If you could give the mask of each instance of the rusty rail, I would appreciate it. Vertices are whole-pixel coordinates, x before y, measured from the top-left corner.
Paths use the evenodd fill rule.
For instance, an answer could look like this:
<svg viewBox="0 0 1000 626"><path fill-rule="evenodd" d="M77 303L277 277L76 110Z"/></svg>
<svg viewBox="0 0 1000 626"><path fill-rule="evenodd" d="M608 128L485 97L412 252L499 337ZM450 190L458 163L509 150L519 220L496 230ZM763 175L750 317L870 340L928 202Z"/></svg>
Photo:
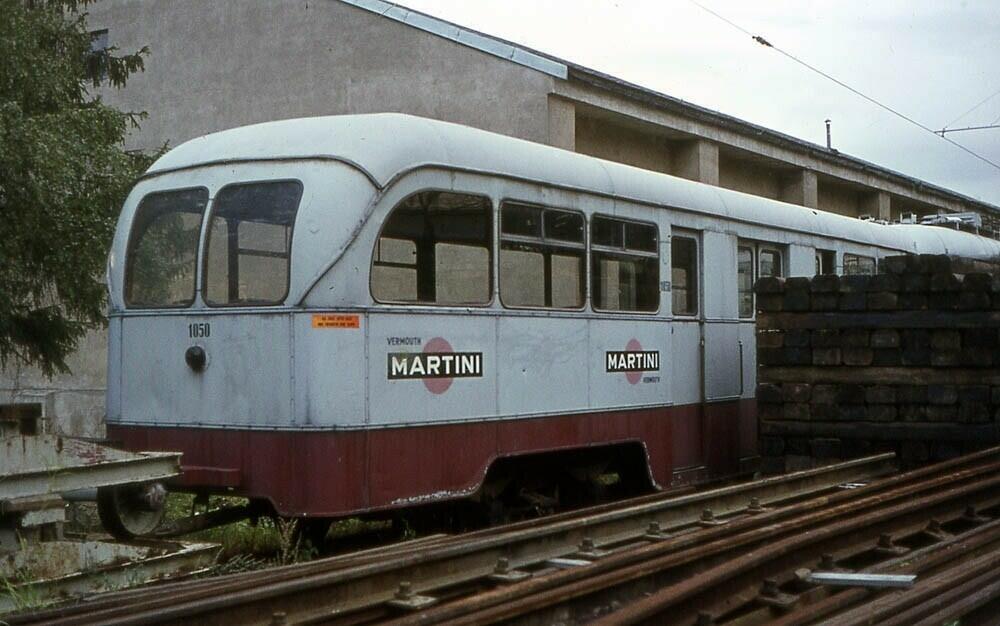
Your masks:
<svg viewBox="0 0 1000 626"><path fill-rule="evenodd" d="M359 623L392 620L397 624L592 621L602 624L648 623L748 625L776 621L782 625L824 623L861 624L876 616L889 623L923 623L927 616L944 621L995 606L1000 596L1000 576L990 566L1000 558L1000 447L847 489L850 471L883 475L887 468L878 463L843 466L679 497L655 496L453 537L440 537L269 571L164 587L152 593L99 600L85 613L72 610L25 623L78 624L191 623ZM918 573L917 584L904 592L818 587L796 571L804 567L857 567L866 558L864 572ZM916 539L922 543L911 548L896 542Z"/></svg>
<svg viewBox="0 0 1000 626"><path fill-rule="evenodd" d="M87 624L99 622L106 624L162 623L210 619L215 615L227 615L226 622L267 623L274 612L285 612L288 623L311 618L327 619L383 605L394 598L401 583L414 581L413 588L420 593L479 582L493 575L499 559L505 558L512 569L575 553L584 539L601 545L642 540L653 523L667 533L697 528L703 511L708 507L718 517L745 515L754 507L774 507L835 490L839 484L866 480L892 472L892 454L678 497L661 494L439 540L428 544L384 550L380 554L318 561L266 573L257 572L196 584L159 588L144 597L128 596L88 606L86 612L70 609L37 620L11 623Z"/></svg>
<svg viewBox="0 0 1000 626"><path fill-rule="evenodd" d="M830 550L830 544L820 539L831 539L907 512L920 518L934 502L954 500L966 492L996 491L1000 479L997 449L963 459L889 478L860 489L834 494L686 535L608 555L587 566L555 573L400 618L399 623L487 623L521 619L530 614L538 621L539 614L564 616L614 603L629 595L622 590L628 586L635 596L662 587L650 597L613 614L609 622L633 623L660 615L667 609L682 613L696 603L686 601L683 609L677 605L740 575L776 557L782 557L795 548L814 546L815 550ZM980 478L972 487L956 486Z"/></svg>

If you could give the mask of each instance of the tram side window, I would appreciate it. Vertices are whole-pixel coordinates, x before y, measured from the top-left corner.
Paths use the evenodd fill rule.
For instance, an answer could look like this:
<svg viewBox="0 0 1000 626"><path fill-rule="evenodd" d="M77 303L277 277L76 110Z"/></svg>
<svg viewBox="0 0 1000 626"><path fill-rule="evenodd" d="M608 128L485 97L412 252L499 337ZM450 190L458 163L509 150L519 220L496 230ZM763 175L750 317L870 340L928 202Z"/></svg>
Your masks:
<svg viewBox="0 0 1000 626"><path fill-rule="evenodd" d="M671 240L672 293L673 315L696 315L698 311L697 256L697 244L694 238L679 236L674 236Z"/></svg>
<svg viewBox="0 0 1000 626"><path fill-rule="evenodd" d="M499 279L501 300L506 307L517 307L581 308L584 302L585 259L584 218L580 213L505 202L501 209L501 242Z"/></svg>
<svg viewBox="0 0 1000 626"><path fill-rule="evenodd" d="M491 295L491 204L487 197L440 191L426 191L411 195L397 205L386 220L374 251L371 275L372 296L379 302L392 302L461 305L478 305L490 303Z"/></svg>
<svg viewBox="0 0 1000 626"><path fill-rule="evenodd" d="M659 306L659 280L658 235L656 225L596 216L591 221L592 277L593 308L606 311L655 312Z"/></svg>
<svg viewBox="0 0 1000 626"><path fill-rule="evenodd" d="M760 277L779 277L783 275L782 266L782 256L780 250L761 248L759 252L759 273Z"/></svg>
<svg viewBox="0 0 1000 626"><path fill-rule="evenodd" d="M211 213L206 250L204 296L207 304L214 306L239 306L280 304L288 294L292 231L302 192L302 184L296 181L275 181L229 185L217 193Z"/></svg>
<svg viewBox="0 0 1000 626"><path fill-rule="evenodd" d="M836 252L832 250L817 249L815 253L815 270L817 275L824 274L836 274Z"/></svg>
<svg viewBox="0 0 1000 626"><path fill-rule="evenodd" d="M754 294L753 290L754 276L754 249L750 246L739 246L737 253L739 316L742 318L752 318L754 314Z"/></svg>
<svg viewBox="0 0 1000 626"><path fill-rule="evenodd" d="M126 263L125 302L132 307L187 307L194 302L197 251L203 215L208 201L208 190L203 188L150 193L144 197L136 210Z"/></svg>
<svg viewBox="0 0 1000 626"><path fill-rule="evenodd" d="M843 269L844 275L874 275L876 272L876 263L874 258L855 254L845 253L843 256Z"/></svg>

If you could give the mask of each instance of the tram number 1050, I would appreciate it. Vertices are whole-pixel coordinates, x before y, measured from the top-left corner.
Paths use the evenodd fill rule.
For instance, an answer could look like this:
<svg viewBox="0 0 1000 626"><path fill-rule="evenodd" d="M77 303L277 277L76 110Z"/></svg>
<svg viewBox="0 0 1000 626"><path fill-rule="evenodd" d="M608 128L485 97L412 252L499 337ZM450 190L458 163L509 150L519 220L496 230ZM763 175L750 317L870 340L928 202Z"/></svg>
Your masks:
<svg viewBox="0 0 1000 626"><path fill-rule="evenodd" d="M211 330L210 323L192 323L188 325L189 337L192 338L208 338L211 334Z"/></svg>

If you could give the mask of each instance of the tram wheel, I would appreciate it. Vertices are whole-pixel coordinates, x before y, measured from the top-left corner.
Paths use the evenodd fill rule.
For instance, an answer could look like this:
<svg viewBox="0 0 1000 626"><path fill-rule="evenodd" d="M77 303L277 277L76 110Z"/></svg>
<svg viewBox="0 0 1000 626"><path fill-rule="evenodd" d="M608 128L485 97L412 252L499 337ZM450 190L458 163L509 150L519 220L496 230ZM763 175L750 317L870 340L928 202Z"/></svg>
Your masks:
<svg viewBox="0 0 1000 626"><path fill-rule="evenodd" d="M162 484L156 483L116 485L99 488L97 500L99 517L104 528L116 538L126 540L151 534L159 525L165 516L166 489Z"/></svg>

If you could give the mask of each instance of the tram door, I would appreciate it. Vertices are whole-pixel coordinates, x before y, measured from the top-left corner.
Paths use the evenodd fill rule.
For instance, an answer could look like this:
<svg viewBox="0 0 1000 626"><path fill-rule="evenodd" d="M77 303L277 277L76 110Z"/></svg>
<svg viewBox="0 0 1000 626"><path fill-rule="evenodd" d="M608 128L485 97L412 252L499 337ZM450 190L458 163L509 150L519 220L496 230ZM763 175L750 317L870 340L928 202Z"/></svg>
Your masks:
<svg viewBox="0 0 1000 626"><path fill-rule="evenodd" d="M737 292L736 257L737 248L735 237L727 233L705 232L703 236L704 280L704 313L702 321L702 384L703 416L705 436L704 444L706 465L713 474L732 474L738 470L740 454L740 400L744 390L744 379L742 361L744 347L741 337L737 305L734 296Z"/></svg>

